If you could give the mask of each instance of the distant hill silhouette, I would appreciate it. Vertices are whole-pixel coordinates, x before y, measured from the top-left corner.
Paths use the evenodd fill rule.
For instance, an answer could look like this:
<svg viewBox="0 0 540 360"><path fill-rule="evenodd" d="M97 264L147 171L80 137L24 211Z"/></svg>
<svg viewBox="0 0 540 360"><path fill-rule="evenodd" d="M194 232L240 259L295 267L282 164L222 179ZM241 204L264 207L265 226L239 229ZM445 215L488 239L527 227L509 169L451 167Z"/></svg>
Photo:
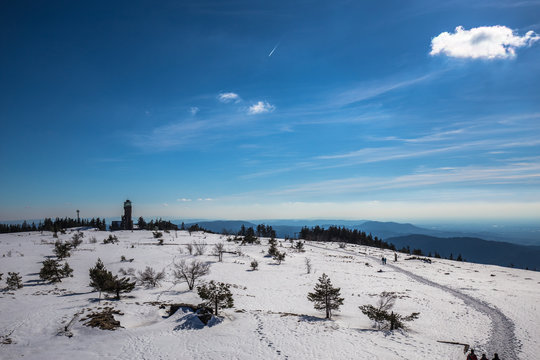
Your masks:
<svg viewBox="0 0 540 360"><path fill-rule="evenodd" d="M425 254L438 252L443 257L448 257L452 254L455 259L460 253L466 261L478 263L506 266L514 265L519 268L540 269L540 246L529 246L519 245L505 242L491 241L478 238L468 237L461 237L443 238L418 234L395 237L385 239L388 243L392 243L399 249L409 246L411 250L414 249L421 249Z"/></svg>

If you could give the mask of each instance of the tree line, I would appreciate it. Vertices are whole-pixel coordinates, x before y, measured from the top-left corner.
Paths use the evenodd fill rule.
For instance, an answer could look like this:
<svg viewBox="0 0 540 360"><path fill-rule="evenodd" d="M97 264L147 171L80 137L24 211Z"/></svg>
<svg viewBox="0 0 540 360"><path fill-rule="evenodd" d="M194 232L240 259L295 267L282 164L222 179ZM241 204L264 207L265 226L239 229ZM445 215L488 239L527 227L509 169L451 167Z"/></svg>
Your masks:
<svg viewBox="0 0 540 360"><path fill-rule="evenodd" d="M303 227L300 232L300 238L309 241L334 242L341 242L376 247L385 249L396 250L395 246L384 241L376 236L372 236L372 234L366 234L365 232L356 229L352 230L345 227L331 226L327 229L317 226L316 226L311 228Z"/></svg>
<svg viewBox="0 0 540 360"><path fill-rule="evenodd" d="M170 222L171 221L167 221L160 219L150 220L150 222L146 222L142 216L138 219L137 225L139 230L178 230L178 226L177 225Z"/></svg>
<svg viewBox="0 0 540 360"><path fill-rule="evenodd" d="M45 218L42 222L40 221L37 226L33 221L30 225L26 220L21 224L0 224L0 233L26 232L33 231L46 231L57 232L67 228L78 227L84 227L97 228L100 230L106 230L106 224L105 219L96 218L88 219L59 218L58 217L53 220L52 218Z"/></svg>

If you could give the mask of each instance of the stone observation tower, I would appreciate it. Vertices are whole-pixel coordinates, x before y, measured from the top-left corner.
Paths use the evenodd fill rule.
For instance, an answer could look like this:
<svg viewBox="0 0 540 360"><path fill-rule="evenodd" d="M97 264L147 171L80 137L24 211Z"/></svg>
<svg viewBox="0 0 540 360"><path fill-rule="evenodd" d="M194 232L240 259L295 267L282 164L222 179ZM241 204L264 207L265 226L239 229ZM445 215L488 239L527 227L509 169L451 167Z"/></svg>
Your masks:
<svg viewBox="0 0 540 360"><path fill-rule="evenodd" d="M122 217L121 228L125 230L132 230L133 228L132 213L132 205L130 200L129 199L124 202L124 214Z"/></svg>

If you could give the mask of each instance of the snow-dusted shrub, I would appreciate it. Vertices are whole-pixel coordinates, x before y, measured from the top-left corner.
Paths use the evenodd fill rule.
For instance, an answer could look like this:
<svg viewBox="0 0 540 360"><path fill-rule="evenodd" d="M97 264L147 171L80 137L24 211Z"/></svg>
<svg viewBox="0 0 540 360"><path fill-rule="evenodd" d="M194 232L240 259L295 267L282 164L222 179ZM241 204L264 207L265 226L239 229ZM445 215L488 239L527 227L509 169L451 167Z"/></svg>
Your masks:
<svg viewBox="0 0 540 360"><path fill-rule="evenodd" d="M192 255L193 253L193 245L191 244L186 244L186 248L189 254Z"/></svg>
<svg viewBox="0 0 540 360"><path fill-rule="evenodd" d="M119 242L118 238L114 235L110 234L107 238L103 240L103 244L112 244L117 243Z"/></svg>
<svg viewBox="0 0 540 360"><path fill-rule="evenodd" d="M122 275L125 276L130 276L135 277L135 269L132 267L131 267L126 270L122 268L120 268L118 272Z"/></svg>
<svg viewBox="0 0 540 360"><path fill-rule="evenodd" d="M250 264L250 266L252 270L253 271L258 270L258 262L256 260L252 260Z"/></svg>
<svg viewBox="0 0 540 360"><path fill-rule="evenodd" d="M90 236L89 243L93 244L97 243L97 238L94 236L92 236L91 238Z"/></svg>

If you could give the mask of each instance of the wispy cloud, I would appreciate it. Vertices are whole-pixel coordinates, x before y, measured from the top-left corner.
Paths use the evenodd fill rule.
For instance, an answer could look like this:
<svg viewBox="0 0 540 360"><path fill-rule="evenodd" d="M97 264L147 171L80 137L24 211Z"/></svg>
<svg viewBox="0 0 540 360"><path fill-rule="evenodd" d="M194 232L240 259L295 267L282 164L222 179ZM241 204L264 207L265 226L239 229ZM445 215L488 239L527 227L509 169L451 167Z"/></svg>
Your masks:
<svg viewBox="0 0 540 360"><path fill-rule="evenodd" d="M178 198L177 201L180 202L190 202L193 200L189 198Z"/></svg>
<svg viewBox="0 0 540 360"><path fill-rule="evenodd" d="M276 191L272 194L277 195L310 194L334 194L371 193L382 190L412 188L423 188L430 186L464 183L475 185L482 185L521 184L525 183L540 184L540 164L534 163L514 163L498 167L482 167L478 166L456 167L449 167L434 169L424 169L420 172L390 178L384 177L355 177L343 179L337 179L320 182L309 183Z"/></svg>
<svg viewBox="0 0 540 360"><path fill-rule="evenodd" d="M371 99L386 93L435 79L442 72L434 72L415 77L403 79L386 79L360 84L348 90L340 92L332 96L329 100L333 105L339 106L343 106Z"/></svg>
<svg viewBox="0 0 540 360"><path fill-rule="evenodd" d="M194 106L195 107L191 107L189 111L192 115L196 115L200 110L198 107Z"/></svg>
<svg viewBox="0 0 540 360"><path fill-rule="evenodd" d="M218 98L219 101L223 103L238 102L240 101L240 96L237 94L233 92L226 92L224 93L220 93L217 98Z"/></svg>
<svg viewBox="0 0 540 360"><path fill-rule="evenodd" d="M272 105L265 101L258 101L257 103L250 106L248 110L248 114L252 115L257 114L268 113L274 111L275 107L275 106Z"/></svg>
<svg viewBox="0 0 540 360"><path fill-rule="evenodd" d="M495 25L497 26L486 26L474 28L467 30L461 26L457 26L454 33L444 32L432 39L430 56L442 54L450 57L478 59L504 59L511 58L516 56L516 49L532 45L536 41L540 40L540 36L532 31L528 31L524 36L519 36L511 29L505 26Z"/></svg>

